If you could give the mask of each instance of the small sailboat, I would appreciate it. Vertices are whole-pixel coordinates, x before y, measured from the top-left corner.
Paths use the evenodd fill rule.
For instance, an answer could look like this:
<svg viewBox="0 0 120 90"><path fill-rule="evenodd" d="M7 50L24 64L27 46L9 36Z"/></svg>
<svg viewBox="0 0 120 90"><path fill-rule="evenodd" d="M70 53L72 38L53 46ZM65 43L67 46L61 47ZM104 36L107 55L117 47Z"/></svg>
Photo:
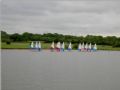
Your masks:
<svg viewBox="0 0 120 90"><path fill-rule="evenodd" d="M92 47L91 42L88 47L88 50L91 51L92 49Z"/></svg>
<svg viewBox="0 0 120 90"><path fill-rule="evenodd" d="M69 51L73 50L72 49L72 45L70 41L68 48Z"/></svg>
<svg viewBox="0 0 120 90"><path fill-rule="evenodd" d="M84 51L85 48L84 43L83 41L81 48L81 51Z"/></svg>
<svg viewBox="0 0 120 90"><path fill-rule="evenodd" d="M52 42L51 47L51 51L54 51L55 46L54 43L55 42Z"/></svg>
<svg viewBox="0 0 120 90"><path fill-rule="evenodd" d="M88 44L86 43L85 47L85 51L88 51Z"/></svg>
<svg viewBox="0 0 120 90"><path fill-rule="evenodd" d="M38 49L40 52L41 48L41 44L39 40L38 45Z"/></svg>
<svg viewBox="0 0 120 90"><path fill-rule="evenodd" d="M38 49L38 42L36 40L35 45L35 49Z"/></svg>
<svg viewBox="0 0 120 90"><path fill-rule="evenodd" d="M60 52L61 44L59 41L56 46L56 51Z"/></svg>
<svg viewBox="0 0 120 90"><path fill-rule="evenodd" d="M93 51L97 51L97 47L96 42L93 48Z"/></svg>
<svg viewBox="0 0 120 90"><path fill-rule="evenodd" d="M34 44L35 43L31 42L30 47L32 50L34 48Z"/></svg>
<svg viewBox="0 0 120 90"><path fill-rule="evenodd" d="M81 51L82 46L80 42L78 46L78 51Z"/></svg>
<svg viewBox="0 0 120 90"><path fill-rule="evenodd" d="M61 50L64 51L65 46L64 41L61 46Z"/></svg>

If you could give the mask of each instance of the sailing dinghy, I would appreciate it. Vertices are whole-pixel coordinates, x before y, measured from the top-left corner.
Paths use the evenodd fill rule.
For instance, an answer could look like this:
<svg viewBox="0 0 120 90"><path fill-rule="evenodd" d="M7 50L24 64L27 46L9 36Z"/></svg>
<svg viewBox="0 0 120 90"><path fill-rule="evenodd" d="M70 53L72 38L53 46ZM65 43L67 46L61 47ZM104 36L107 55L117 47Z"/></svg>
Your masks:
<svg viewBox="0 0 120 90"><path fill-rule="evenodd" d="M62 51L64 51L65 45L63 41L61 48Z"/></svg>
<svg viewBox="0 0 120 90"><path fill-rule="evenodd" d="M78 46L78 51L81 51L82 46L80 42Z"/></svg>
<svg viewBox="0 0 120 90"><path fill-rule="evenodd" d="M72 49L72 45L70 41L68 48L69 51L73 50Z"/></svg>
<svg viewBox="0 0 120 90"><path fill-rule="evenodd" d="M51 52L52 50L53 52L55 47L54 42L52 42L51 46L50 50L51 48Z"/></svg>

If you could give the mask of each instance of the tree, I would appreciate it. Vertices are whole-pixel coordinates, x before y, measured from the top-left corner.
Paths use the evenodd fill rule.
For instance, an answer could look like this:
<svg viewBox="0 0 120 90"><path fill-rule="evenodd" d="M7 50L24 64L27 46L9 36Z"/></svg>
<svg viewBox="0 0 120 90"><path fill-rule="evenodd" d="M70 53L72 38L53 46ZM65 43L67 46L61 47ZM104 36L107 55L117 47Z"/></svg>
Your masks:
<svg viewBox="0 0 120 90"><path fill-rule="evenodd" d="M17 33L10 35L11 40L14 42L23 41L23 39L21 35Z"/></svg>
<svg viewBox="0 0 120 90"><path fill-rule="evenodd" d="M33 33L32 35L32 33L24 32L22 35L23 42L24 41L28 41L32 40Z"/></svg>
<svg viewBox="0 0 120 90"><path fill-rule="evenodd" d="M15 33L13 34L8 34L4 31L1 31L1 36L2 42L8 42L8 43L12 40L13 42L28 41L43 41L47 43L50 43L54 41L55 42L59 42L57 41L64 42L69 42L67 43L71 42L75 44L74 48L75 47L76 48L78 43L84 43L82 42L87 43L93 43L93 44L95 43L99 45L110 45L114 47L120 47L120 37L110 36L104 37L100 36L88 35L86 37L80 36L64 35L56 33L52 33L38 34L34 34L26 32L25 32L22 34Z"/></svg>
<svg viewBox="0 0 120 90"><path fill-rule="evenodd" d="M1 41L4 42L8 42L9 41L10 43L11 39L10 41L10 37L5 31L1 31Z"/></svg>

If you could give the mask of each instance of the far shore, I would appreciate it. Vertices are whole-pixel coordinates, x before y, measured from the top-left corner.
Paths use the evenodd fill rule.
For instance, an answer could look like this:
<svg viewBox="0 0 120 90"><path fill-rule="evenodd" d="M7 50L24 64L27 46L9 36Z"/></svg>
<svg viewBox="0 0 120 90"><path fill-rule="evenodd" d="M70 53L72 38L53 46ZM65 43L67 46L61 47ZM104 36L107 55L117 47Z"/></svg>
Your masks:
<svg viewBox="0 0 120 90"><path fill-rule="evenodd" d="M15 49L11 48L4 48L0 50L22 50L20 51L25 50L31 50L33 49L28 49L24 48L26 49L22 48L23 49L19 48L13 48ZM112 51L110 52L115 51L116 51L120 52L120 50L97 50L97 52L100 51ZM50 49L43 49L39 52L44 51L50 51ZM73 49L72 51L79 51L74 49ZM89 52L87 51L80 51L83 52ZM64 50L67 51L67 50L68 49ZM92 50L91 52L93 52Z"/></svg>
<svg viewBox="0 0 120 90"><path fill-rule="evenodd" d="M12 50L13 49L26 50L30 50L30 47L28 42L12 42L11 44L1 43L1 49L8 49ZM100 50L113 51L120 51L120 47L114 47L106 45L97 45L99 51ZM42 50L49 50L51 45L51 43L42 43ZM77 46L78 48L77 44L72 44L73 48L73 50L77 50ZM68 46L67 42L66 45L65 50L67 50L67 44Z"/></svg>

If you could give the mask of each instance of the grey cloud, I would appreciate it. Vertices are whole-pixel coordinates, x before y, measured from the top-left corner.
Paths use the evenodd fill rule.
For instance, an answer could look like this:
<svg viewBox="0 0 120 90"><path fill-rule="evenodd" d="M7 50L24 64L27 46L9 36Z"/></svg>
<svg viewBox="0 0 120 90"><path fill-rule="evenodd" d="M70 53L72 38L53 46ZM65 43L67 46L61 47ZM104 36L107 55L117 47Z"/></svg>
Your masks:
<svg viewBox="0 0 120 90"><path fill-rule="evenodd" d="M66 34L68 33L73 34L80 34L84 35L89 34L93 34L114 35L120 36L120 11L120 2L118 1L110 0L112 1L93 1L95 0L90 1L84 0L86 1L80 0L81 1L74 0L76 1L70 0L61 0L63 1L57 0L50 0L52 1L44 0L4 0L2 3L2 25L5 30L11 33L12 33L16 32L21 33L26 31L35 33L54 32Z"/></svg>

